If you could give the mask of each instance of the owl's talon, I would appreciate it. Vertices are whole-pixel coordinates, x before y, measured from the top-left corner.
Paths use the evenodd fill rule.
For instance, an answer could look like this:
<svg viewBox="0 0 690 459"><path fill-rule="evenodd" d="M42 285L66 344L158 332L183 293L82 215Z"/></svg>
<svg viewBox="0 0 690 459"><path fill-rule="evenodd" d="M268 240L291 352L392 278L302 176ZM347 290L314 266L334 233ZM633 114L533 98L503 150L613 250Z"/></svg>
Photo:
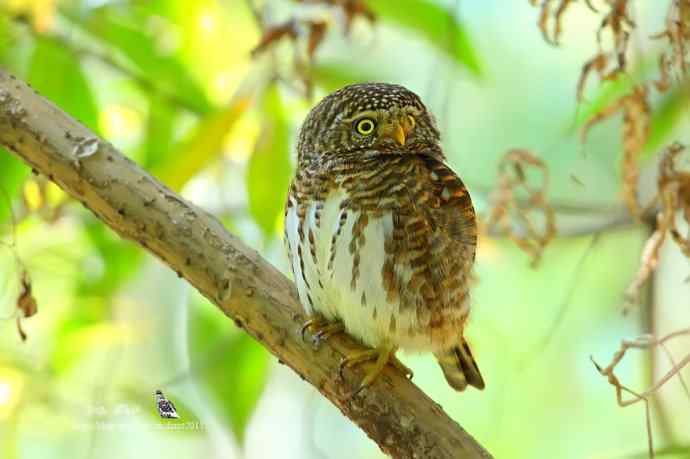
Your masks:
<svg viewBox="0 0 690 459"><path fill-rule="evenodd" d="M318 348L322 342L326 340L332 336L336 334L341 333L345 330L343 324L340 322L334 322L325 325L316 332L312 338L312 343L316 349Z"/></svg>
<svg viewBox="0 0 690 459"><path fill-rule="evenodd" d="M307 320L300 329L300 334L302 341L306 341L306 334L307 330L313 335L311 340L315 348L318 348L321 342L333 335L344 331L344 325L340 322L327 322L323 317L316 315Z"/></svg>
<svg viewBox="0 0 690 459"><path fill-rule="evenodd" d="M315 318L310 318L303 324L300 330L300 334L302 341L305 341L305 332L312 327L317 323L319 319Z"/></svg>
<svg viewBox="0 0 690 459"><path fill-rule="evenodd" d="M394 355L397 349L394 347L381 347L379 348L362 350L347 356L342 359L339 366L339 373L340 379L344 380L344 375L343 370L364 362L375 360L373 368L369 369L360 383L359 388L350 395L350 398L355 396L363 389L369 386L379 377L388 362L404 373L406 377L412 374L412 371L401 363Z"/></svg>

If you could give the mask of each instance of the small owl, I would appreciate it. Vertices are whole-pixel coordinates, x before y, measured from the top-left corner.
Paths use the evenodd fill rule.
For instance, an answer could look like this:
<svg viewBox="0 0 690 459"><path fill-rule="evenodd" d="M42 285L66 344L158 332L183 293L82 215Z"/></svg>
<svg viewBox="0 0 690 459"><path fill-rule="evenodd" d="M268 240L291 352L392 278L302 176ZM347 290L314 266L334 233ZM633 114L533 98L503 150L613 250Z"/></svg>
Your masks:
<svg viewBox="0 0 690 459"><path fill-rule="evenodd" d="M394 356L397 349L434 352L449 384L460 391L470 385L483 389L484 382L463 334L469 311L469 287L477 240L477 225L471 198L459 177L446 165L435 121L418 96L402 86L380 83L348 85L326 97L312 109L304 122L299 135L297 173L291 184L285 210L285 238L291 267L301 303L311 318L305 325L319 340L344 330L370 348L344 358L341 369L373 359L376 363L360 383L360 389L372 383L388 362L412 375Z"/></svg>

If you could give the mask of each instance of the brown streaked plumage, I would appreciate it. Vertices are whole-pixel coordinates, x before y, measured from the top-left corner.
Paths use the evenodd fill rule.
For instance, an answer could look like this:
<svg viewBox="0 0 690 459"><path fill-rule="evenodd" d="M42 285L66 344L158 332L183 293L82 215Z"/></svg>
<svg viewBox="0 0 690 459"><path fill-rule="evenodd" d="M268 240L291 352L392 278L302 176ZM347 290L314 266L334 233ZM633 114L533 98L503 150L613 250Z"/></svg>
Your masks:
<svg viewBox="0 0 690 459"><path fill-rule="evenodd" d="M310 327L322 338L342 328L372 349L344 359L344 367L375 358L377 365L362 381L361 388L371 383L389 359L398 367L405 369L393 356L397 348L434 352L450 385L461 391L469 384L481 389L485 385L463 333L469 310L469 279L475 256L477 233L475 213L467 190L457 175L446 165L435 122L417 95L400 86L380 83L368 83L348 86L326 97L310 112L301 129L298 144L298 169L290 188L286 206L285 235L291 266L301 301L307 312L314 317Z"/></svg>

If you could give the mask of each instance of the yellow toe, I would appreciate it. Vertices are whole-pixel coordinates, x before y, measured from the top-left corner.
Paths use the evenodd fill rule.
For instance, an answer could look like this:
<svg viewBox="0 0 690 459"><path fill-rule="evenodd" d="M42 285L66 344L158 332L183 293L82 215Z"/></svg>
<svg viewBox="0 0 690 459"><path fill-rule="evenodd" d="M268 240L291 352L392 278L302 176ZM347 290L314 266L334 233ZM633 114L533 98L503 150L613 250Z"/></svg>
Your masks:
<svg viewBox="0 0 690 459"><path fill-rule="evenodd" d="M412 374L411 370L405 366L395 357L396 347L383 346L372 349L367 349L350 354L342 359L339 369L340 377L343 378L343 370L368 361L374 361L374 365L367 369L364 377L355 391L351 396L355 395L365 388L374 383L382 373L385 367L389 362L408 377Z"/></svg>

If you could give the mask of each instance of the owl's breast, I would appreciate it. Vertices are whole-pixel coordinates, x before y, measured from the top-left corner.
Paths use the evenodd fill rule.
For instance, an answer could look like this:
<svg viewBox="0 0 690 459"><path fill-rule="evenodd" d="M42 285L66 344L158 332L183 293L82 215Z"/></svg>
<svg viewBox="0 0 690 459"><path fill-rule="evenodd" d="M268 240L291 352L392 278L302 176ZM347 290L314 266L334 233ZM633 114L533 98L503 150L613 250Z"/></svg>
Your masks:
<svg viewBox="0 0 690 459"><path fill-rule="evenodd" d="M301 302L308 312L317 311L330 320L341 320L349 333L371 346L376 346L388 337L392 319L394 326L399 307L398 299L390 297L383 284L382 275L385 258L385 241L392 233L392 213L374 213L357 210L352 207L345 191L337 189L326 196L325 200L290 204L286 214L286 239L291 265Z"/></svg>
<svg viewBox="0 0 690 459"><path fill-rule="evenodd" d="M424 241L414 247L397 239L406 237L407 229L393 228L403 220L394 207L364 207L354 205L346 190L335 188L321 200L299 201L293 196L287 208L285 226L287 244L291 266L301 302L308 314L318 312L330 320L341 320L347 331L367 345L374 347L386 343L413 350L432 350L447 347L459 334L467 312L466 298L456 304L446 303L436 310L421 279L429 280L432 271L420 271L418 260L422 256L433 265L436 259L442 261L454 255L447 253L435 253L433 240ZM436 291L440 297L446 298L448 294ZM459 271L450 276L465 275Z"/></svg>

